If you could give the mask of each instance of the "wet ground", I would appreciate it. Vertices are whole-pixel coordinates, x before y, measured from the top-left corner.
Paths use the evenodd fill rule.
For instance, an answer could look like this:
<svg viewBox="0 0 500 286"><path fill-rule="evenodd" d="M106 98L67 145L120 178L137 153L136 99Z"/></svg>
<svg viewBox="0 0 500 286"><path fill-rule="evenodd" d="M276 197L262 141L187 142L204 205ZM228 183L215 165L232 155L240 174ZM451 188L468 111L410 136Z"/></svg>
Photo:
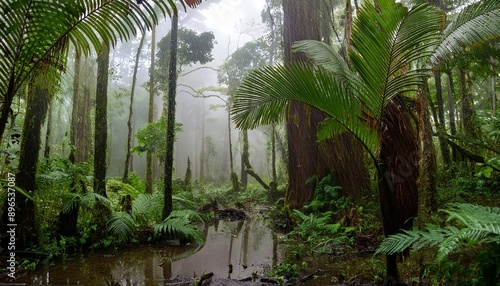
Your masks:
<svg viewBox="0 0 500 286"><path fill-rule="evenodd" d="M147 286L166 285L189 285L196 280L190 277L198 277L205 273L213 272L212 285L241 285L235 281L229 282L225 279L237 280L252 277L252 272L261 276L280 260L280 252L278 248L278 239L269 228L264 221L257 219L248 219L243 221L227 221L219 220L205 229L207 239L205 245L201 247L189 246L145 246L128 248L116 251L94 253L81 258L72 258L29 274L25 273L15 281L10 281L22 285L89 285L93 286L104 285L143 285Z"/></svg>

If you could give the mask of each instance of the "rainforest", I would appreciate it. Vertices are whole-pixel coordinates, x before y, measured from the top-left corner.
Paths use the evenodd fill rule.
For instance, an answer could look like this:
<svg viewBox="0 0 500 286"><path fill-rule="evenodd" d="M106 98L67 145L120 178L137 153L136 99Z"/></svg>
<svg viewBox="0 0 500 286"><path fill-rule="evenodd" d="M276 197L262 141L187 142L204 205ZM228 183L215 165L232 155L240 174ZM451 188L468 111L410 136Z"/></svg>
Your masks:
<svg viewBox="0 0 500 286"><path fill-rule="evenodd" d="M0 9L0 285L392 285L499 285L500 277L500 115L498 103L500 67L500 1L496 0L91 0L1 0Z"/></svg>

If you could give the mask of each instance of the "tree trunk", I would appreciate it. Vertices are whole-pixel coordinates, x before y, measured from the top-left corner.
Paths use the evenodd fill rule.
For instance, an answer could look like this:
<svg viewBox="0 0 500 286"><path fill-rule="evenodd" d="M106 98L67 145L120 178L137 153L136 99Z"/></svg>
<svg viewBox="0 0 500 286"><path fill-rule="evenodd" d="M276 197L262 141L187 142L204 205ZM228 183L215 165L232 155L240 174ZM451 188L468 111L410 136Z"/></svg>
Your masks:
<svg viewBox="0 0 500 286"><path fill-rule="evenodd" d="M99 55L97 60L98 66L96 96L95 128L94 159L94 192L106 197L106 178L107 166L106 162L107 152L107 95L108 81L109 59L109 47L104 47L102 52Z"/></svg>
<svg viewBox="0 0 500 286"><path fill-rule="evenodd" d="M241 133L242 137L241 141L242 145L241 158L241 174L240 174L242 186L244 192L247 188L248 183L247 162L249 162L249 150L248 135L248 131L246 130L242 130Z"/></svg>
<svg viewBox="0 0 500 286"><path fill-rule="evenodd" d="M108 83L109 63L110 59L109 54L109 47L103 45L103 49L98 56L97 61L97 77L96 92L95 125L94 150L94 192L107 198L106 191L107 156L107 93ZM106 228L107 218L110 212L102 203L97 203L95 211L95 220L97 227L96 234L98 237L102 235L106 232Z"/></svg>
<svg viewBox="0 0 500 286"><path fill-rule="evenodd" d="M167 130L166 135L166 141L167 139L166 148L164 172L164 204L162 214L162 218L163 220L167 218L173 210L172 201L172 192L173 162L173 147L175 139L175 121L176 103L175 99L176 95L177 77L177 44L178 22L178 16L176 12L172 16L171 37L170 48L171 46L170 56L169 71L168 94Z"/></svg>
<svg viewBox="0 0 500 286"><path fill-rule="evenodd" d="M477 123L475 117L475 112L471 89L472 85L471 79L469 73L462 69L459 70L460 82L460 89L462 97L462 111L461 116L462 126L465 134L470 137L474 139L479 139L479 131L477 127Z"/></svg>
<svg viewBox="0 0 500 286"><path fill-rule="evenodd" d="M231 106L228 102L227 106L228 110L227 109L228 130L228 139L229 149L230 169L230 178L232 186L232 188L234 192L238 192L240 189L240 183L237 175L234 171L234 160L233 155L232 146L231 117L230 118L231 110Z"/></svg>
<svg viewBox="0 0 500 286"><path fill-rule="evenodd" d="M295 209L311 201L314 194L314 186L309 186L304 183L313 176L323 177L331 172L343 188L344 193L356 197L363 195L370 185L369 176L363 158L363 150L361 144L350 135L341 135L318 146L316 139L317 126L326 118L323 113L315 109L292 101L288 117L287 125L289 162L288 167L289 187L285 195L285 203ZM321 40L318 19L319 1L310 1L305 6L304 1L296 0L283 0L285 32L284 30L285 52L285 62L300 61L308 61L303 54L291 53L291 44L296 41L309 39ZM352 10L349 3L346 3L346 11L349 17ZM350 21L348 17L346 31L346 33L350 34ZM349 45L347 36L345 46ZM323 35L324 38L330 35Z"/></svg>
<svg viewBox="0 0 500 286"><path fill-rule="evenodd" d="M444 107L443 96L441 80L441 70L435 70L434 74L436 89L437 106L438 112L438 121L436 121L436 128L438 135L439 143L442 156L445 166L449 165L451 161L450 156L450 151L448 146L443 138L444 134L446 134L445 120L444 111Z"/></svg>
<svg viewBox="0 0 500 286"><path fill-rule="evenodd" d="M149 95L148 118L148 124L154 123L154 101L155 93L154 76L154 72L156 52L156 44L155 40L156 36L156 26L153 25L152 29L151 57L151 65L149 71L149 77L150 75L149 84ZM153 166L154 160L152 151L148 150L146 160L146 194L152 194L153 186Z"/></svg>
<svg viewBox="0 0 500 286"><path fill-rule="evenodd" d="M322 120L320 112L301 103L296 102L292 102L290 108L286 125L288 137L289 167L288 165L289 186L285 196L285 204L293 208L298 208L311 201L313 197L314 190L314 186L306 185L306 181L313 176L317 175L318 157L318 148L316 142L316 134L317 124ZM306 57L302 54L292 53L291 47L294 42L308 39L321 40L320 36L318 18L318 0L310 1L306 4L301 0L283 0L284 24L285 62L307 61Z"/></svg>
<svg viewBox="0 0 500 286"><path fill-rule="evenodd" d="M36 175L41 144L41 131L43 122L46 116L50 99L50 86L54 83L47 79L45 73L49 67L43 65L38 71L30 84L27 102L27 106L21 140L19 163L18 168L18 172L15 178L15 184L29 195L33 196L36 190ZM20 192L16 192L16 211L15 221L7 220L7 211L3 211L3 221L9 223L13 223L17 224L16 231L16 250L21 250L38 245L38 227L36 217L36 207L34 201L30 199Z"/></svg>
<svg viewBox="0 0 500 286"><path fill-rule="evenodd" d="M199 179L202 184L205 182L205 160L206 156L205 151L205 140L206 142L205 133L205 101L203 98L203 102L201 116L201 140L196 140L198 141L196 142L201 141L201 144L199 156Z"/></svg>
<svg viewBox="0 0 500 286"><path fill-rule="evenodd" d="M129 108L129 114L127 123L128 131L127 141L126 156L124 167L123 182L128 183L129 181L129 170L131 163L131 156L132 158L131 151L132 147L133 127L133 105L134 101L135 87L137 79L137 74L139 63L140 56L145 38L146 32L144 32L141 38L137 51L136 55L131 87L130 103Z"/></svg>
<svg viewBox="0 0 500 286"><path fill-rule="evenodd" d="M47 127L45 139L44 156L44 158L48 159L50 156L50 149L51 151L50 145L52 129L52 119L53 105L53 101L51 104L49 101L48 106L47 114L48 112L47 118L47 122L46 120Z"/></svg>
<svg viewBox="0 0 500 286"><path fill-rule="evenodd" d="M378 169L380 177L379 184L379 195L383 221L384 233L386 236L397 233L402 229L411 229L413 225L413 219L418 213L418 190L417 186L418 170L418 154L417 137L414 131L410 117L401 98L395 97L385 108L381 124L381 142L380 161L378 164ZM390 284L399 279L396 261L396 255L388 255L386 258L387 283Z"/></svg>
<svg viewBox="0 0 500 286"><path fill-rule="evenodd" d="M255 178L260 185L265 189L270 189L270 188L254 170L250 163L249 158L249 149L248 134L248 130L242 130L243 138L243 143L242 162L242 166L244 166L244 172L248 174ZM245 191L246 190L246 186L244 186Z"/></svg>

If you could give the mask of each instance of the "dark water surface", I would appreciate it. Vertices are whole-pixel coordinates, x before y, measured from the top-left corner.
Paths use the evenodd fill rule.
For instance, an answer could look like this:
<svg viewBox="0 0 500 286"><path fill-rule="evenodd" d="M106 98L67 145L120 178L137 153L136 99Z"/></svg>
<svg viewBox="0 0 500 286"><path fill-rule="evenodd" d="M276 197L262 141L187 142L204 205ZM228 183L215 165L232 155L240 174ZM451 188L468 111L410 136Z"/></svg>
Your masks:
<svg viewBox="0 0 500 286"><path fill-rule="evenodd" d="M45 269L41 269L17 279L16 283L28 283L25 285L105 285L111 281L117 282L121 285L163 285L171 279L177 276L187 277L200 276L205 272L213 272L215 277L239 279L251 276L256 271L261 274L269 270L273 264L277 263L280 257L276 235L267 227L265 222L254 219L249 219L245 221L234 222L226 221L217 221L212 225L205 229L207 239L205 244L201 247L187 246L145 246L128 248L113 252L101 252L92 254L83 258L68 259ZM230 273L229 263L233 266Z"/></svg>

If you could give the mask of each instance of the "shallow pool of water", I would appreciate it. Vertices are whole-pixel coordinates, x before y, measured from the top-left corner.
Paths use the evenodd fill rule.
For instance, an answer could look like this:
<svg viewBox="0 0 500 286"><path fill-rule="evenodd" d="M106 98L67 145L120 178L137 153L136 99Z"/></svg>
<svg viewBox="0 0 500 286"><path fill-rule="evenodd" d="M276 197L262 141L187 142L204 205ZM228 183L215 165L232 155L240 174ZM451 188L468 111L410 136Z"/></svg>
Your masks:
<svg viewBox="0 0 500 286"><path fill-rule="evenodd" d="M82 258L68 259L46 269L41 269L18 279L14 282L30 285L105 285L109 282L119 282L119 285L143 285L148 286L163 285L171 279L177 276L187 277L200 276L205 272L213 272L216 277L238 279L249 277L254 272L261 274L267 271L280 260L277 238L262 220L249 219L245 221L216 221L205 229L206 241L202 247L184 246L146 246L126 248L115 252L95 253Z"/></svg>

